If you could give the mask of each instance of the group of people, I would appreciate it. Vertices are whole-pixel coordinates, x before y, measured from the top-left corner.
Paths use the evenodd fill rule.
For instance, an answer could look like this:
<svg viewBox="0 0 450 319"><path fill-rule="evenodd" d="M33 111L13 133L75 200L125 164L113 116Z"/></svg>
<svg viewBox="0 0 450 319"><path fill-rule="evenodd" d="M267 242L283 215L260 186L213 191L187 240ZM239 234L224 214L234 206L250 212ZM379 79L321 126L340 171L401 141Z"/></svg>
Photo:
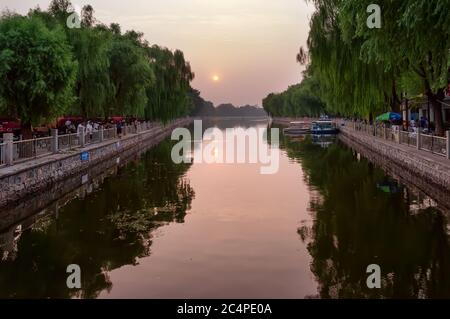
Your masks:
<svg viewBox="0 0 450 319"><path fill-rule="evenodd" d="M428 117L423 116L419 119L421 120L414 120L414 119L410 121L409 126L413 131L418 131L416 130L420 129L423 131L427 130L427 132L430 128L429 122L427 118Z"/></svg>
<svg viewBox="0 0 450 319"><path fill-rule="evenodd" d="M71 121L72 120L67 120L64 125L63 132L64 134L68 134L79 133L80 129L85 128L85 135L90 139L92 139L94 133L99 131L101 125L106 129L117 128L117 137L121 137L123 132L123 128L128 124L125 120L118 121L102 122L94 121L90 120L76 124ZM137 130L138 121L134 120L132 123Z"/></svg>
<svg viewBox="0 0 450 319"><path fill-rule="evenodd" d="M86 129L86 134L91 134L95 131L99 131L101 123L90 121L79 123L76 126L71 120L67 120L65 123L64 128L64 133L67 134L77 133L81 127L85 127Z"/></svg>

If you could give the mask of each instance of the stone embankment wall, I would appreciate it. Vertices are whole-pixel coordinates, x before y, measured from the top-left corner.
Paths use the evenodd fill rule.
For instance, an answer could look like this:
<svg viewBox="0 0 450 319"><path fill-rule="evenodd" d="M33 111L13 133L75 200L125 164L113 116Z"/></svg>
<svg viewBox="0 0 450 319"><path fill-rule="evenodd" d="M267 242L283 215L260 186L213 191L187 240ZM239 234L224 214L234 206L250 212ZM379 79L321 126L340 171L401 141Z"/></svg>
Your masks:
<svg viewBox="0 0 450 319"><path fill-rule="evenodd" d="M48 156L9 167L0 169L0 207L16 203L20 200L46 190L52 189L55 184L70 180L71 176L77 176L82 174L95 166L107 161L111 162L111 160L119 162L121 157L136 153L153 145L164 137L169 136L174 128L188 125L192 122L193 118L184 118L173 122L163 127L159 127L136 134L128 135L118 139L91 145L82 149L78 149Z"/></svg>
<svg viewBox="0 0 450 319"><path fill-rule="evenodd" d="M357 131L342 126L340 129L339 139L345 144L361 154L366 158L375 164L381 167L388 173L398 179L408 184L417 188L427 194L438 202L441 209L446 211L450 211L450 161L444 157L423 151L420 151L412 147L385 140ZM308 119L273 118L273 122L278 124L287 125L293 121L308 121Z"/></svg>
<svg viewBox="0 0 450 319"><path fill-rule="evenodd" d="M361 154L375 164L380 166L391 175L400 180L414 186L430 196L437 201L441 209L446 211L450 211L450 164L447 159L434 155L393 143L384 141L380 139L342 127L338 138L345 144Z"/></svg>
<svg viewBox="0 0 450 319"><path fill-rule="evenodd" d="M379 154L384 158L390 160L403 169L402 172L407 171L419 177L428 184L432 184L443 188L450 192L450 161L435 155L415 150L416 149L389 142L387 142L369 135L364 134L342 127L341 130L341 140L345 141L351 140L353 145L357 144Z"/></svg>

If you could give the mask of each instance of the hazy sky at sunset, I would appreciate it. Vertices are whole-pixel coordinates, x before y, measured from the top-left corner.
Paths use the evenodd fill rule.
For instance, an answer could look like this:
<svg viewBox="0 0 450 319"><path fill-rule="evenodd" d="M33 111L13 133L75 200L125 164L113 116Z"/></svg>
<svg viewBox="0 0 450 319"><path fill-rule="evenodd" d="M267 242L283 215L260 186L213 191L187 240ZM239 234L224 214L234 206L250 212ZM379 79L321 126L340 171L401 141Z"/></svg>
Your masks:
<svg viewBox="0 0 450 319"><path fill-rule="evenodd" d="M250 104L260 104L263 97L273 91L282 91L289 85L299 82L301 78L301 67L294 61L300 45L305 45L309 28L308 23L314 8L303 0L131 0L124 1L114 0L73 0L72 3L80 6L91 4L94 8L96 18L106 24L117 21L122 26L122 30L134 29L145 33L145 37L151 44L155 43L173 49L181 49L191 64L196 76L192 86L202 91L202 96L216 104L230 102L237 105ZM51 0L0 0L0 10L8 9L24 14L32 7L39 6L45 10ZM218 76L220 80L213 81L214 74Z"/></svg>

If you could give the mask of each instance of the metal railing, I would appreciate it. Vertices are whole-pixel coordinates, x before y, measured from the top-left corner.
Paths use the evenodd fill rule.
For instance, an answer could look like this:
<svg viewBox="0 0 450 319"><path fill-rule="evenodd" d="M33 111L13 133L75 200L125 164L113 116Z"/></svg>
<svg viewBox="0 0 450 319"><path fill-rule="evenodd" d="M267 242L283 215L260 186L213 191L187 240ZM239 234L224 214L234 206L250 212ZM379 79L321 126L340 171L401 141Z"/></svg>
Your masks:
<svg viewBox="0 0 450 319"><path fill-rule="evenodd" d="M0 143L0 166L2 166L6 164L5 159L5 155L6 143Z"/></svg>
<svg viewBox="0 0 450 319"><path fill-rule="evenodd" d="M92 144L97 143L101 141L100 136L100 131L94 131L89 134L86 134L85 140L86 142L86 144Z"/></svg>
<svg viewBox="0 0 450 319"><path fill-rule="evenodd" d="M432 135L420 134L420 149L422 149L439 155L446 156L447 152L447 139L442 137L434 136Z"/></svg>
<svg viewBox="0 0 450 319"><path fill-rule="evenodd" d="M53 137L45 137L41 138L36 138L34 139L17 141L13 142L13 160L17 161L30 158L34 158L45 155L53 153L52 146L52 141Z"/></svg>
<svg viewBox="0 0 450 319"><path fill-rule="evenodd" d="M384 127L376 126L375 127L375 136L379 137L380 138L385 138L385 136L384 136L386 132L385 131Z"/></svg>
<svg viewBox="0 0 450 319"><path fill-rule="evenodd" d="M136 134L137 132L137 128L136 126L132 124L133 125L127 125L126 128L127 132L126 130L126 134Z"/></svg>
<svg viewBox="0 0 450 319"><path fill-rule="evenodd" d="M103 138L104 140L108 140L116 138L117 129L115 128L111 128L109 129L104 129L103 134Z"/></svg>
<svg viewBox="0 0 450 319"><path fill-rule="evenodd" d="M111 140L118 137L117 131L117 127L97 130L89 134L85 134L85 128L81 127L78 133L59 135L56 130L52 130L52 136L32 139L15 141L13 135L9 133L3 136L3 139L0 139L0 166L5 165L13 165L16 163L23 162L29 159L57 153L62 150L67 150L84 147L86 145L97 143L107 140ZM164 125L159 122L142 122L137 124L125 125L122 128L123 135L145 132L148 134L153 132L157 133L160 129L174 127L178 125L185 125L186 118L168 122Z"/></svg>
<svg viewBox="0 0 450 319"><path fill-rule="evenodd" d="M397 141L397 136L396 138L397 132L392 129L388 128L384 128L385 132L385 139L390 141L395 142Z"/></svg>
<svg viewBox="0 0 450 319"><path fill-rule="evenodd" d="M411 146L417 146L417 133L413 132L401 131L399 131L400 136L399 139L400 144L405 144Z"/></svg>
<svg viewBox="0 0 450 319"><path fill-rule="evenodd" d="M58 149L61 150L68 150L73 149L80 146L79 134L76 133L72 134L58 135Z"/></svg>
<svg viewBox="0 0 450 319"><path fill-rule="evenodd" d="M449 154L450 150L450 135L447 131L447 137L443 137L424 134L417 131L412 132L380 126L375 126L361 122L356 122L345 120L338 120L338 124L352 130L356 131L383 139L412 147L445 157L450 158Z"/></svg>

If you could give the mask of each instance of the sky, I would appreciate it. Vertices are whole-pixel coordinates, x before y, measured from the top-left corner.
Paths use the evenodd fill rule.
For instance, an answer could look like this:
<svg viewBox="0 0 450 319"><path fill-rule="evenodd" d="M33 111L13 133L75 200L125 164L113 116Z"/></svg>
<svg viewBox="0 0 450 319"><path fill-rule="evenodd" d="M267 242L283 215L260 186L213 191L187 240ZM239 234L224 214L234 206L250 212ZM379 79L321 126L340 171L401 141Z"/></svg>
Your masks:
<svg viewBox="0 0 450 319"><path fill-rule="evenodd" d="M107 24L118 22L124 31L131 29L144 32L146 40L151 43L183 51L196 76L191 86L201 91L202 96L218 105L222 103L232 103L239 106L248 104L261 106L263 97L270 93L283 91L290 85L300 82L302 67L297 63L295 58L300 46L305 46L309 29L309 21L314 9L312 4L308 4L303 0L124 0L71 0L73 4L81 7L86 4L91 4L95 11L95 17L101 22ZM8 9L23 14L38 5L47 10L50 0L0 0L0 10Z"/></svg>

